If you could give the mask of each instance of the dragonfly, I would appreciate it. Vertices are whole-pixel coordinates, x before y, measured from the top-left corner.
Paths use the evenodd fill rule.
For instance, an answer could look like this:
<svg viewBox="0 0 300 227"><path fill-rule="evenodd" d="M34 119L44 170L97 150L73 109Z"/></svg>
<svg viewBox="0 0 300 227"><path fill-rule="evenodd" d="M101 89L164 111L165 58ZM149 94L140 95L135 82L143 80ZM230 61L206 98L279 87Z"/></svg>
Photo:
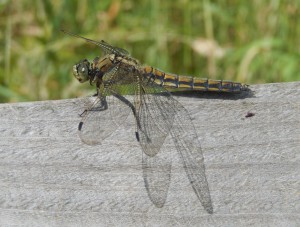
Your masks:
<svg viewBox="0 0 300 227"><path fill-rule="evenodd" d="M155 206L161 208L165 204L170 183L172 162L172 154L164 145L170 137L180 157L188 179L198 199L204 208L210 215L214 212L208 183L206 178L204 160L199 140L191 118L184 106L171 95L170 90L181 90L214 91L232 93L240 93L248 90L248 86L237 82L196 78L168 73L150 66L144 66L136 59L130 56L126 50L111 45L102 40L98 42L67 31L61 30L67 34L82 39L101 48L104 55L100 57L96 57L91 61L84 59L73 66L73 74L80 83L88 82L96 87L96 93L94 99L81 115L81 120L78 127L79 138L88 145L96 145L100 144L127 120L128 115L133 114L135 123L135 136L142 150L142 166L144 183L149 198Z"/></svg>

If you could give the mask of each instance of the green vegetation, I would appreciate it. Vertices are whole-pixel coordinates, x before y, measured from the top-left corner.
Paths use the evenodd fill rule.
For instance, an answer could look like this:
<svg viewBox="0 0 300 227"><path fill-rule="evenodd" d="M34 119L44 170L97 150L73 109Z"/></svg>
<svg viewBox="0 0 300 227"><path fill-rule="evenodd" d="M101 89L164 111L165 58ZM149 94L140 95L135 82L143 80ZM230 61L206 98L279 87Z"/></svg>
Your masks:
<svg viewBox="0 0 300 227"><path fill-rule="evenodd" d="M0 37L0 102L55 99L76 97L92 93L88 84L79 84L73 77L71 73L73 64L84 58L92 59L96 56L101 54L100 49L79 39L65 35L59 30L62 28L95 40L104 40L111 44L126 49L144 64L148 64L166 71L180 74L239 81L250 84L257 83L295 81L300 79L300 0L282 1L278 0L266 1L255 0L251 1L225 0L212 1L208 0L195 1L181 0L170 1L148 0L137 1L131 0L104 0L60 1L56 0L30 1L2 0L0 4L0 24L1 28Z"/></svg>

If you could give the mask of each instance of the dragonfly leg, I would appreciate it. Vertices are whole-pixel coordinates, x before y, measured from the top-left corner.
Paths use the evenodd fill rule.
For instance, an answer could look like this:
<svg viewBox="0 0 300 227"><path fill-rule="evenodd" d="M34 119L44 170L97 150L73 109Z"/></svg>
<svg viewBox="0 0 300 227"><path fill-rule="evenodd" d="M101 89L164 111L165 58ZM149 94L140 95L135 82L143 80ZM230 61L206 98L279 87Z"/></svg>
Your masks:
<svg viewBox="0 0 300 227"><path fill-rule="evenodd" d="M87 109L86 109L80 114L78 115L81 117L85 114L87 113Z"/></svg>
<svg viewBox="0 0 300 227"><path fill-rule="evenodd" d="M126 105L131 109L136 120L137 128L136 133L135 131L136 138L139 143L140 139L139 135L138 130L141 130L141 125L139 117L138 117L136 109L134 105L128 100L124 97L112 91L111 91L113 95ZM150 142L150 138L146 138L149 140Z"/></svg>
<svg viewBox="0 0 300 227"><path fill-rule="evenodd" d="M97 88L97 93L92 96L93 97L98 97L98 99L97 98L93 105L92 104L90 108L84 110L81 114L78 115L81 117L82 117L89 111L100 111L107 110L108 108L108 107L107 103L106 98L105 96L101 96L100 90L101 89ZM101 100L100 101L100 105L98 107L98 103L96 107L95 103L99 102L97 100Z"/></svg>

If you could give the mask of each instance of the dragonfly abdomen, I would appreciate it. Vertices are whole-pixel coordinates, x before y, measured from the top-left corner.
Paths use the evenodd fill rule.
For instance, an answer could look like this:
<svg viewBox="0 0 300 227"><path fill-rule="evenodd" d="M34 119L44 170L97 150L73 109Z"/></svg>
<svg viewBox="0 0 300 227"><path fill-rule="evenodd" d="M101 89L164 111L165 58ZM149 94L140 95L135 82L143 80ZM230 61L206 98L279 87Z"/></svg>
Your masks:
<svg viewBox="0 0 300 227"><path fill-rule="evenodd" d="M185 90L208 91L238 93L243 91L248 90L248 86L244 84L236 82L221 80L216 80L204 78L199 78L188 76L178 75L164 72L150 66L144 66L144 72L146 76L153 79L155 83L161 86L172 89Z"/></svg>

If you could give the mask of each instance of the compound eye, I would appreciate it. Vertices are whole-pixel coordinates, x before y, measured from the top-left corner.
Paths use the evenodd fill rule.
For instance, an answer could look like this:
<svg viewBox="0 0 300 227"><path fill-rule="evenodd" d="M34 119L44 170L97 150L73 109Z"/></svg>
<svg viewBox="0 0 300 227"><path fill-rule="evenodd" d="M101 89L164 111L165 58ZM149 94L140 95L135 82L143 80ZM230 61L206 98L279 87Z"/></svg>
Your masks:
<svg viewBox="0 0 300 227"><path fill-rule="evenodd" d="M89 63L86 59L77 64L73 66L73 74L78 81L82 83L87 81L88 79L89 81Z"/></svg>

